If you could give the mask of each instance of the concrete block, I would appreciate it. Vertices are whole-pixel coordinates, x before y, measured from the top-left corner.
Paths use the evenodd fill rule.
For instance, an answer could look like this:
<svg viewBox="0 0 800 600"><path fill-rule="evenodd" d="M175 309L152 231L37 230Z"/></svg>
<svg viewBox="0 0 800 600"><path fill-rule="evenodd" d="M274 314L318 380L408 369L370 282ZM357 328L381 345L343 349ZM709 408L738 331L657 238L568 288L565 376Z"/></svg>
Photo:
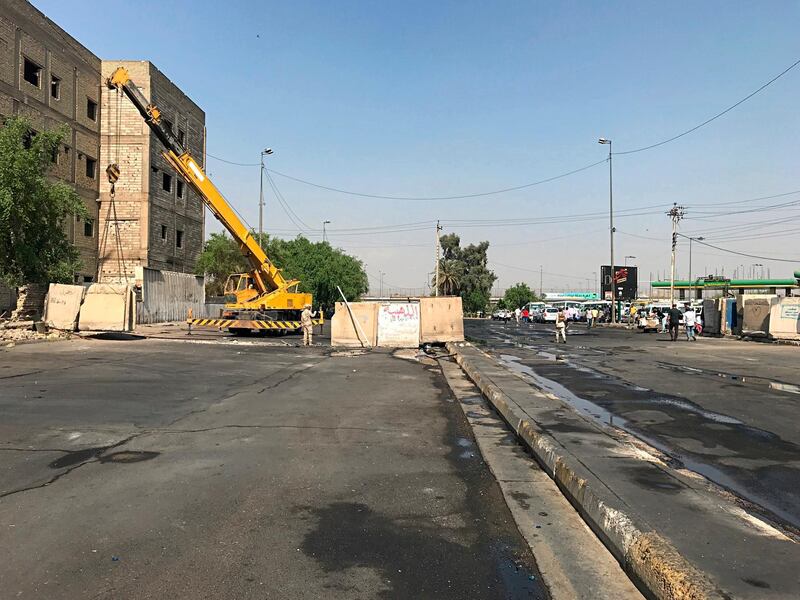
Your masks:
<svg viewBox="0 0 800 600"><path fill-rule="evenodd" d="M740 296L743 300L742 314L743 318L741 331L743 335L767 336L769 332L769 327L771 307L779 301L778 295L758 295L746 295Z"/></svg>
<svg viewBox="0 0 800 600"><path fill-rule="evenodd" d="M49 327L61 330L74 331L77 327L79 314L85 291L84 286L59 284L50 283L45 306L45 313L44 320Z"/></svg>
<svg viewBox="0 0 800 600"><path fill-rule="evenodd" d="M463 314L462 301L461 297L432 297L420 299L420 343L447 342L456 342L464 340Z"/></svg>
<svg viewBox="0 0 800 600"><path fill-rule="evenodd" d="M383 347L414 348L419 347L420 333L420 304L415 302L389 302L378 305L378 345Z"/></svg>
<svg viewBox="0 0 800 600"><path fill-rule="evenodd" d="M715 335L722 333L721 324L721 320L720 304L718 299L707 299L703 301L703 311L702 315L703 321L703 333Z"/></svg>
<svg viewBox="0 0 800 600"><path fill-rule="evenodd" d="M800 340L800 297L784 297L771 306L769 322L769 332L770 336L776 339L781 339Z"/></svg>
<svg viewBox="0 0 800 600"><path fill-rule="evenodd" d="M336 302L335 307L335 312L331 320L331 344L335 347L362 347L362 343L373 347L377 345L377 310L378 306L376 303L362 302L349 303L352 311L352 318L344 302ZM357 331L355 320L361 325Z"/></svg>
<svg viewBox="0 0 800 600"><path fill-rule="evenodd" d="M80 313L79 326L82 331L132 331L135 326L135 299L132 286L121 284L93 284L88 287Z"/></svg>

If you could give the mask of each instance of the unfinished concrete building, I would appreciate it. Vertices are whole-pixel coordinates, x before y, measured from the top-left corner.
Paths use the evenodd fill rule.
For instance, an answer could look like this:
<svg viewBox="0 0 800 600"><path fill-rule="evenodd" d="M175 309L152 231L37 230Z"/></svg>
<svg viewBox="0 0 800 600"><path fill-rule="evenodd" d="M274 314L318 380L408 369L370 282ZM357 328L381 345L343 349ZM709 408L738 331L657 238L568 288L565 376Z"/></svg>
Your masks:
<svg viewBox="0 0 800 600"><path fill-rule="evenodd" d="M100 281L134 280L136 266L183 272L192 272L202 249L204 230L204 206L202 200L172 169L161 154L163 147L131 103L114 89L103 88L101 98L102 109L101 132L101 165L116 163L120 166L120 177L115 186L115 196L112 202L108 180L104 177L100 184L99 245ZM149 61L107 61L102 62L103 78L107 77L119 66L125 67L146 98L160 108L162 117L191 153L201 161L204 154L205 116L203 111Z"/></svg>
<svg viewBox="0 0 800 600"><path fill-rule="evenodd" d="M56 158L50 175L70 183L83 199L90 216L89 220L72 219L64 225L67 236L79 251L82 262L81 271L75 274L76 281L93 281L97 273L97 223L99 190L100 110L101 60L24 0L3 0L0 15L0 117L23 115L29 118L35 130L51 129L62 125L68 128L67 140Z"/></svg>
<svg viewBox="0 0 800 600"><path fill-rule="evenodd" d="M68 237L79 250L83 266L75 276L76 282L133 280L136 265L191 273L202 249L204 230L204 210L200 198L175 174L161 156L161 146L128 100L105 88L104 77L117 66L125 65L148 99L159 104L163 114L199 161L203 158L205 113L151 63L138 61L102 61L25 0L3 0L0 15L0 116L26 115L38 131L64 125L70 130L66 143L57 157L51 175L70 183L83 199L91 216L89 220L72 219L64 225ZM110 162L119 162L121 169L115 201L111 202L105 168Z"/></svg>

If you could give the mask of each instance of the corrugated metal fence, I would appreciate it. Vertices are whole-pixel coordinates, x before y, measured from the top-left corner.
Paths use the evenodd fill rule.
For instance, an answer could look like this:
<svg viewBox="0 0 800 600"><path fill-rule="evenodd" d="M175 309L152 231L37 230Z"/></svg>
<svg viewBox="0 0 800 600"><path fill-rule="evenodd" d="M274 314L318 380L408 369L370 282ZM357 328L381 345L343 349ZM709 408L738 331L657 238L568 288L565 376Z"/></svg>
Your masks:
<svg viewBox="0 0 800 600"><path fill-rule="evenodd" d="M204 277L183 273L164 271L143 267L141 281L141 301L137 303L137 322L142 324L186 320L189 308L195 317L206 317L204 282Z"/></svg>

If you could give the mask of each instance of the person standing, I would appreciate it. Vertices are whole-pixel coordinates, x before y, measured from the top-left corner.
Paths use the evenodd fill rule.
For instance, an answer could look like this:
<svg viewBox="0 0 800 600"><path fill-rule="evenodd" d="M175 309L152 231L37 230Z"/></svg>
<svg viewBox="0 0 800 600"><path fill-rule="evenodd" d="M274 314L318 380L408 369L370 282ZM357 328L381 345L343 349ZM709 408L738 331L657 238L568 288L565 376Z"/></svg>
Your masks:
<svg viewBox="0 0 800 600"><path fill-rule="evenodd" d="M566 343L566 331L567 319L566 308L557 313L555 327L555 342L558 343L560 335L564 343Z"/></svg>
<svg viewBox="0 0 800 600"><path fill-rule="evenodd" d="M669 328L670 338L673 342L677 340L680 321L683 317L682 312L678 309L676 304L673 303L668 312Z"/></svg>
<svg viewBox="0 0 800 600"><path fill-rule="evenodd" d="M696 311L688 304L686 304L683 316L687 339L687 341L696 341L696 333L695 329L696 325Z"/></svg>
<svg viewBox="0 0 800 600"><path fill-rule="evenodd" d="M528 323L530 319L530 314L528 309L526 305L522 310L521 317L522 315L522 322L524 323Z"/></svg>
<svg viewBox="0 0 800 600"><path fill-rule="evenodd" d="M317 313L311 310L312 306L306 303L301 313L301 326L303 330L303 346L309 346L313 345L313 319Z"/></svg>
<svg viewBox="0 0 800 600"><path fill-rule="evenodd" d="M521 309L518 307L517 307L514 312L516 322L517 326L519 325L521 316Z"/></svg>
<svg viewBox="0 0 800 600"><path fill-rule="evenodd" d="M594 316L593 309L589 307L586 311L587 329L591 329L593 325L594 320Z"/></svg>

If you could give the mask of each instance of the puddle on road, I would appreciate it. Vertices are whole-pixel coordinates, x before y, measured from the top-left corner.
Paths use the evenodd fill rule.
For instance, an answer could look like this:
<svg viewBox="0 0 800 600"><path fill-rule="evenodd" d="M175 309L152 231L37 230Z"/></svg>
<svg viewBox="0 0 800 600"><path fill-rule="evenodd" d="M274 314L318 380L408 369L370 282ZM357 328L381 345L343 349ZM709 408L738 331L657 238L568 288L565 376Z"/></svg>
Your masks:
<svg viewBox="0 0 800 600"><path fill-rule="evenodd" d="M508 546L495 546L492 550L492 557L494 561L496 570L503 582L509 598L531 598L538 599L547 597L543 582L535 575L527 569L522 561L510 555Z"/></svg>
<svg viewBox="0 0 800 600"><path fill-rule="evenodd" d="M653 395L651 390L640 391L615 378L603 383L620 390L594 402L572 392L564 385L540 374L521 362L520 357L504 354L499 357L504 365L530 379L535 385L559 398L581 414L602 425L616 427L642 440L688 469L754 503L771 514L770 520L787 523L793 528L800 528L800 513L796 483L797 477L791 465L800 463L800 448L770 432L752 427L733 417L704 409L686 400L664 395ZM659 410L669 419L663 423L653 423L635 418L629 419L614 413L595 402L607 402L610 406L633 415L640 410ZM570 362L547 363L537 368L547 371L562 370L567 379L576 370ZM754 460L771 462L754 471L747 464ZM743 460L741 467L735 463Z"/></svg>
<svg viewBox="0 0 800 600"><path fill-rule="evenodd" d="M531 368L520 363L521 359L515 356L502 354L500 357L504 365L531 378L537 386L562 399L575 408L582 414L605 425L624 427L626 423L625 419L614 414L598 405L575 394L559 383L539 375Z"/></svg>
<svg viewBox="0 0 800 600"><path fill-rule="evenodd" d="M111 448L108 446L102 446L83 449L66 453L62 456L49 463L48 467L52 469L60 469L75 466L95 459L99 462L104 464L109 463L124 464L128 464L150 460L160 455L160 452L148 451L123 450L109 454L103 454Z"/></svg>
<svg viewBox="0 0 800 600"><path fill-rule="evenodd" d="M107 449L107 447L98 447L88 448L67 453L51 462L48 466L53 469L58 469L70 467L95 458Z"/></svg>
<svg viewBox="0 0 800 600"><path fill-rule="evenodd" d="M776 390L786 392L797 394L800 394L800 386L785 383L770 381L769 383L769 387Z"/></svg>
<svg viewBox="0 0 800 600"><path fill-rule="evenodd" d="M747 384L755 386L765 386L771 389L778 391L796 394L800 394L800 386L788 383L769 380L755 376L738 375L730 373L691 367L684 365L676 365L671 363L657 362L656 365L661 368L689 374L714 376L729 380L736 383Z"/></svg>

